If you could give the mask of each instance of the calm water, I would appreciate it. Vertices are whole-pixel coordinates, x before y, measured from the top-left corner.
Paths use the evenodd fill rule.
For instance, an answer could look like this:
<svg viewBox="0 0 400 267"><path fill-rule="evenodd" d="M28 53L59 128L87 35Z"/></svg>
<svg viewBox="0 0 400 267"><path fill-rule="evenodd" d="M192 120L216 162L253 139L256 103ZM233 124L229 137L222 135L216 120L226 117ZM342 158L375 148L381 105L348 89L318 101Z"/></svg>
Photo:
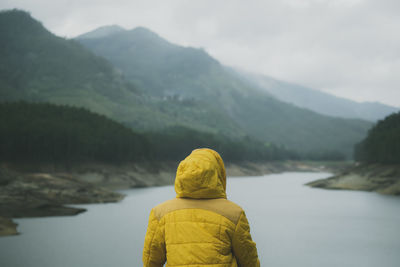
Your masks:
<svg viewBox="0 0 400 267"><path fill-rule="evenodd" d="M240 204L245 210L250 222L252 235L257 244L262 266L292 266L301 267L322 266L326 267L335 266L346 267L351 266L396 267L400 266L400 197L384 196L373 193L345 191L332 191L308 188L302 184L312 180L329 176L325 173L285 173L260 177L233 178L228 180L228 198ZM0 267L15 266L49 266L53 267L64 266L68 267L77 266L87 267L92 266L142 266L141 259L142 247L147 224L147 220L151 207L160 202L174 197L174 190L172 186L124 191L127 196L123 202L115 204L83 205L89 211L78 216L29 219L18 219L20 236L0 238Z"/></svg>

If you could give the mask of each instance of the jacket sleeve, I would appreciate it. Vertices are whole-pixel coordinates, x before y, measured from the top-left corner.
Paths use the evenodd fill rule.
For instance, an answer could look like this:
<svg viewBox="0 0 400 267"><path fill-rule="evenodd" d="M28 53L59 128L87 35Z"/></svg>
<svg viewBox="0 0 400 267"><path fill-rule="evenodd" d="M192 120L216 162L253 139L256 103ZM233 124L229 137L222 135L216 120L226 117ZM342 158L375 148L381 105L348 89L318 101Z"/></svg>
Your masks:
<svg viewBox="0 0 400 267"><path fill-rule="evenodd" d="M258 258L258 255L255 242L253 242L250 233L250 229L248 221L244 212L242 212L238 221L232 241L233 252L239 266L246 267L260 267L260 262Z"/></svg>
<svg viewBox="0 0 400 267"><path fill-rule="evenodd" d="M145 238L143 254L143 259L142 257L144 267L162 267L166 260L166 253L164 235L164 226L158 219L155 215L153 209L150 214L148 226Z"/></svg>

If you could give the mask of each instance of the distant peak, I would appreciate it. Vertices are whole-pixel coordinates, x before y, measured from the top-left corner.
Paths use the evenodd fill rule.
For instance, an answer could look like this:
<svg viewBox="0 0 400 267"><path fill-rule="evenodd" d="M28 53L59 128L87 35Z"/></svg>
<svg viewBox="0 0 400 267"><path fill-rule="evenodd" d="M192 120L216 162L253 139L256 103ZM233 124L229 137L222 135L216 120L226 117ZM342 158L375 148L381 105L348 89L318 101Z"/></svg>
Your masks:
<svg viewBox="0 0 400 267"><path fill-rule="evenodd" d="M132 31L145 32L151 33L155 34L155 33L151 31L151 30L147 28L142 26L137 26L139 27L134 27L136 28L132 29Z"/></svg>
<svg viewBox="0 0 400 267"><path fill-rule="evenodd" d="M92 39L105 37L118 33L126 31L127 30L122 27L117 25L110 25L106 26L103 26L96 29L87 33L81 35L76 38L83 39Z"/></svg>
<svg viewBox="0 0 400 267"><path fill-rule="evenodd" d="M122 27L118 25L107 25L105 26L104 26L97 28L97 30L110 31L120 32L121 31L125 31L127 30Z"/></svg>
<svg viewBox="0 0 400 267"><path fill-rule="evenodd" d="M167 44L172 45L172 44L162 37L156 33L152 31L147 28L140 26L129 31L129 34L137 40L139 40L147 42L154 42L160 44Z"/></svg>
<svg viewBox="0 0 400 267"><path fill-rule="evenodd" d="M138 27L137 27L131 30L132 33L144 35L157 37L161 37L156 33L147 28L140 26Z"/></svg>

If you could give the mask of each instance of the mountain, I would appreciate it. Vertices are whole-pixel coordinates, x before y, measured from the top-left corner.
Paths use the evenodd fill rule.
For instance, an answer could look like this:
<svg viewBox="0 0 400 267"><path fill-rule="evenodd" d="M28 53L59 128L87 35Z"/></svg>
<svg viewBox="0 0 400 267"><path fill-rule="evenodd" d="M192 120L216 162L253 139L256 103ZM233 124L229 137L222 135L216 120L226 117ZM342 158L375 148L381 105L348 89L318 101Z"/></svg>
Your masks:
<svg viewBox="0 0 400 267"><path fill-rule="evenodd" d="M250 140L249 144L259 144L251 140L258 139L265 147L272 147L276 144L281 147L299 151L309 157L326 157L339 154L352 155L351 146L363 138L371 123L360 120L348 120L328 117L278 101L263 90L254 87L230 72L216 60L209 56L204 50L174 45L152 32L144 28L126 30L116 27L106 27L74 40L70 40L58 37L49 32L26 12L16 10L0 12L0 102L21 100L37 102L48 102L83 107L107 116L141 132L168 132L168 128L183 127L233 140ZM182 138L190 139L194 132L181 130Z"/></svg>
<svg viewBox="0 0 400 267"><path fill-rule="evenodd" d="M394 107L382 104L378 102L364 102L360 103L326 93L299 85L285 82L267 76L239 71L235 71L240 77L254 86L266 91L281 101L290 103L302 108L306 108L313 111L330 116L345 118L357 118L371 121L375 121L382 119L388 115L399 111L399 108Z"/></svg>
<svg viewBox="0 0 400 267"><path fill-rule="evenodd" d="M110 99L121 102L121 95L132 104L138 99L135 87L131 84L124 81L121 75L116 72L112 65L103 58L96 56L75 41L57 37L45 29L41 23L31 18L28 13L16 10L2 11L0 15L0 58L0 100L5 101L11 101L20 100L49 102L79 106L84 106L110 116L116 112Z"/></svg>
<svg viewBox="0 0 400 267"><path fill-rule="evenodd" d="M17 10L0 12L0 69L0 101L12 101L21 100L39 102L47 102L84 107L119 121L138 130L151 130L178 125L189 127L199 130L214 133L219 132L233 136L244 135L244 131L226 115L211 109L198 108L188 100L171 98L167 99L156 98L143 94L144 90L139 90L141 85L126 81L122 73L105 59L95 55L76 41L57 37L43 27L41 23L31 17L29 13ZM101 29L87 36L100 36L124 30L117 27Z"/></svg>
<svg viewBox="0 0 400 267"><path fill-rule="evenodd" d="M348 120L326 116L279 101L264 90L257 87L234 74L201 49L178 46L167 41L158 35L143 27L111 33L107 36L88 38L83 38L86 34L75 38L82 44L97 55L102 56L111 62L130 81L136 84L141 89L143 94L149 95L155 98L172 99L187 103L195 109L214 110L227 115L248 134L264 142L280 144L286 147L304 152L314 153L339 151L351 156L352 145L363 138L371 123L360 120Z"/></svg>
<svg viewBox="0 0 400 267"><path fill-rule="evenodd" d="M202 76L211 74L215 70L219 71L221 67L220 63L208 55L204 50L187 47L183 47L172 44L162 38L155 33L143 27L139 27L132 30L119 32L112 32L107 36L88 38L87 37L100 30L98 29L77 37L77 40L98 55L102 56L109 60L119 69L120 69L129 80L134 82L141 88L145 88L146 93L156 96L167 97L177 96L182 99L186 99L205 95L214 94L214 89L204 86L205 81L199 80Z"/></svg>

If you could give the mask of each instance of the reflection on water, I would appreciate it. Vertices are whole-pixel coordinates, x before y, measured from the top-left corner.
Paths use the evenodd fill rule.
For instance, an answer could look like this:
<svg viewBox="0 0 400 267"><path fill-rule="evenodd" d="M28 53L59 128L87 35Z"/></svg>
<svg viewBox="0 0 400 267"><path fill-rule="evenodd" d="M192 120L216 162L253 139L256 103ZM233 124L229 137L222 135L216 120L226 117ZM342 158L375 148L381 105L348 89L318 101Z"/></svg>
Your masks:
<svg viewBox="0 0 400 267"><path fill-rule="evenodd" d="M394 267L400 266L400 197L384 196L373 193L346 191L332 191L310 188L302 185L308 181L329 176L325 173L286 173L261 177L232 178L228 180L228 198L241 205L245 210L251 226L252 235L257 244L262 266L294 266L298 267L323 266L367 266ZM124 201L116 204L82 205L89 211L74 217L65 217L26 219L17 220L21 236L0 238L0 266L67 266L141 266L141 254L150 208L163 201L174 197L174 190L172 186L124 191L127 195Z"/></svg>

